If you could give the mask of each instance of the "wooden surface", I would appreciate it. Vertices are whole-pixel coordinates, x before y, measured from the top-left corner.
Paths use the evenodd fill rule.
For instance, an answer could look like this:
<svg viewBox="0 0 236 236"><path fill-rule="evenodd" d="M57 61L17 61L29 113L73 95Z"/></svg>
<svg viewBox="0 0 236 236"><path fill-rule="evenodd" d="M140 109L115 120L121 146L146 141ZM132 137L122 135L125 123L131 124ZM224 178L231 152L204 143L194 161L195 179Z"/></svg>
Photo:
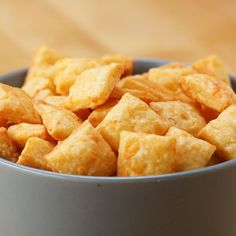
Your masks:
<svg viewBox="0 0 236 236"><path fill-rule="evenodd" d="M29 64L30 56L37 45L44 44L72 55L83 56L97 56L107 53L118 52L133 56L154 57L184 61L192 61L213 53L220 54L230 72L236 74L236 0L226 0L222 1L210 0L167 0L163 1L159 0L89 0L39 0L35 1L29 0L0 0L0 73L6 72Z"/></svg>

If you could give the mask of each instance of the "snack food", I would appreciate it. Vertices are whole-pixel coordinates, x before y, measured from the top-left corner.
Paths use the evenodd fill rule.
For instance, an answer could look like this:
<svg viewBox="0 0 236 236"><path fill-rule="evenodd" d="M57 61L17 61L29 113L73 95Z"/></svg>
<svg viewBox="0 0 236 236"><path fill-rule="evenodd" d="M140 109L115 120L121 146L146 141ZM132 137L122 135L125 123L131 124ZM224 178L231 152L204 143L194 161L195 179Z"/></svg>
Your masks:
<svg viewBox="0 0 236 236"><path fill-rule="evenodd" d="M43 100L47 98L49 96L54 96L54 93L49 89L44 89L46 90L42 90L37 93L33 98L33 100Z"/></svg>
<svg viewBox="0 0 236 236"><path fill-rule="evenodd" d="M167 136L175 137L176 141L175 158L175 171L183 171L195 169L203 167L207 165L216 149L217 148L213 145L203 140L194 137L190 134L180 129L173 127L171 127L168 131L166 135Z"/></svg>
<svg viewBox="0 0 236 236"><path fill-rule="evenodd" d="M3 119L11 123L15 124L24 122L29 123L41 123L41 121L40 117L35 110L31 99L22 89L18 88L14 88L10 86L4 84L0 84L0 115L1 119Z"/></svg>
<svg viewBox="0 0 236 236"><path fill-rule="evenodd" d="M48 165L47 159L45 157L46 154L52 151L55 145L43 139L41 139L37 137L32 137L28 139L24 148L20 155L18 160L17 163L23 165L40 169L46 170L50 170L50 168Z"/></svg>
<svg viewBox="0 0 236 236"><path fill-rule="evenodd" d="M34 97L38 95L41 91L48 90L50 90L54 95L55 90L55 86L52 81L48 78L44 77L38 77L27 81L23 86L22 88L30 97Z"/></svg>
<svg viewBox="0 0 236 236"><path fill-rule="evenodd" d="M226 109L219 115L217 119L213 120L206 125L199 133L199 137L211 143L217 147L217 151L221 157L222 157L227 160L234 159L236 156L236 123L235 125L236 117L236 105L232 105Z"/></svg>
<svg viewBox="0 0 236 236"><path fill-rule="evenodd" d="M69 108L74 111L81 109L91 108L93 109L102 104L108 99L110 94L121 76L123 72L123 68L120 64L112 63L112 64L100 67L87 70L80 74L70 90L68 98L69 100Z"/></svg>
<svg viewBox="0 0 236 236"><path fill-rule="evenodd" d="M123 55L115 54L106 54L108 55L104 55L101 59L105 64L118 63L122 65L124 69L122 76L125 77L123 76L131 75L133 71L134 63L132 58Z"/></svg>
<svg viewBox="0 0 236 236"><path fill-rule="evenodd" d="M29 80L34 79L39 77L50 78L48 79L53 79L54 75L54 64L59 60L64 58L65 56L61 53L42 45L43 46L39 46L35 51L32 59L32 63L26 78L25 82L26 84Z"/></svg>
<svg viewBox="0 0 236 236"><path fill-rule="evenodd" d="M179 83L179 79L183 76L190 75L195 73L194 70L188 67L185 67L178 65L173 66L173 64L169 65L171 66L166 65L159 68L153 68L149 70L148 75L148 79L156 83L163 91L163 97L166 99L162 99L159 101L172 101L176 100L178 101L182 101L186 103L194 103L194 102L191 97L187 96L182 90Z"/></svg>
<svg viewBox="0 0 236 236"><path fill-rule="evenodd" d="M62 60L59 60L55 65L55 74L54 81L56 88L57 93L61 94L62 95L68 95L70 87L74 84L77 79L77 78L83 71L103 65L102 61L90 59L84 59L70 58L66 58Z"/></svg>
<svg viewBox="0 0 236 236"><path fill-rule="evenodd" d="M77 127L74 131L68 138L61 142L57 144L54 150L46 156L50 168L54 171L62 173L75 174L85 175L106 176L110 176L115 174L116 170L116 157L110 146L108 145L96 129L86 120L81 126Z"/></svg>
<svg viewBox="0 0 236 236"><path fill-rule="evenodd" d="M179 82L184 92L189 96L194 99L198 102L210 108L219 112L221 112L226 108L233 103L233 99L235 94L229 86L223 82L215 79L214 77L204 74L192 74L194 75L189 75L181 78Z"/></svg>
<svg viewBox="0 0 236 236"><path fill-rule="evenodd" d="M196 136L201 129L206 125L206 121L205 120L197 109L191 105L180 101L170 101L168 102L152 102L151 101L150 106L163 120L167 120L170 125L168 126L173 126L186 131L195 136Z"/></svg>
<svg viewBox="0 0 236 236"><path fill-rule="evenodd" d="M63 108L67 108L68 106L68 101L67 96L48 96L43 99L40 100L44 100L46 103L56 106L58 106Z"/></svg>
<svg viewBox="0 0 236 236"><path fill-rule="evenodd" d="M216 78L230 85L230 80L224 65L220 58L216 55L211 55L211 56L201 59L192 64L192 68L198 72L199 73L207 74Z"/></svg>
<svg viewBox="0 0 236 236"><path fill-rule="evenodd" d="M118 162L117 173L118 171L118 176L130 176L149 175L164 174L171 173L175 171L175 138L164 136L160 136L152 134L148 134L132 132L122 131L120 136L120 140Z"/></svg>
<svg viewBox="0 0 236 236"><path fill-rule="evenodd" d="M52 140L52 139L49 135L46 128L43 124L33 124L25 123L21 123L19 124L13 125L8 128L8 135L16 144L20 149L23 149L28 139L32 137L36 137L41 138L47 140Z"/></svg>
<svg viewBox="0 0 236 236"><path fill-rule="evenodd" d="M19 153L14 143L11 138L9 138L7 131L8 130L0 126L0 156L10 161L15 162L17 161L19 154Z"/></svg>
<svg viewBox="0 0 236 236"><path fill-rule="evenodd" d="M0 119L0 127L5 127L6 128L8 126L6 120L1 118Z"/></svg>
<svg viewBox="0 0 236 236"><path fill-rule="evenodd" d="M42 119L43 124L45 125L49 133L54 139L59 140L63 140L69 136L73 131L75 129L79 126L82 122L75 114L68 110L58 106L56 106L42 102L35 102L35 106Z"/></svg>
<svg viewBox="0 0 236 236"><path fill-rule="evenodd" d="M169 127L167 122L163 121L148 105L139 99L127 93L121 98L118 104L113 107L108 113L101 123L97 126L97 130L101 133L105 140L110 144L113 149L117 151L119 147L120 135L121 131L129 131L150 133L159 134L164 134Z"/></svg>
<svg viewBox="0 0 236 236"><path fill-rule="evenodd" d="M98 126L105 117L110 110L111 110L113 106L117 104L120 101L117 99L109 99L111 100L107 100L105 103L98 107L94 109L88 117L88 118L90 122L94 127Z"/></svg>
<svg viewBox="0 0 236 236"><path fill-rule="evenodd" d="M119 176L123 177L166 174L206 167L236 158L236 99L224 66L220 59L216 56L207 57L187 66L179 62L175 62L158 67L151 68L141 74L133 74L134 62L131 58L121 55L108 55L98 58L72 58L42 45L37 49L24 84L21 88L16 88L0 83L0 156L19 165L24 165L34 168L68 174L99 176Z"/></svg>

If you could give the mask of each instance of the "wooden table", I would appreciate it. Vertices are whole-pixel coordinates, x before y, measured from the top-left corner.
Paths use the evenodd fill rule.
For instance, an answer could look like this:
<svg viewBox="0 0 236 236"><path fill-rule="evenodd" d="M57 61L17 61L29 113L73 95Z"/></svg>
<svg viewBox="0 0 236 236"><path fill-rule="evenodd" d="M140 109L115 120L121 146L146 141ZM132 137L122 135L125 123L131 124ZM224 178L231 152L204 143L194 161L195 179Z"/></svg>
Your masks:
<svg viewBox="0 0 236 236"><path fill-rule="evenodd" d="M82 56L99 56L105 53L118 52L133 56L154 57L184 61L192 61L213 53L220 54L230 72L236 74L236 0L230 0L219 1L213 0L163 0L81 0L39 0L35 1L29 0L1 0L0 7L0 73L6 72L29 64L30 57L34 48L40 44L44 44L72 55Z"/></svg>

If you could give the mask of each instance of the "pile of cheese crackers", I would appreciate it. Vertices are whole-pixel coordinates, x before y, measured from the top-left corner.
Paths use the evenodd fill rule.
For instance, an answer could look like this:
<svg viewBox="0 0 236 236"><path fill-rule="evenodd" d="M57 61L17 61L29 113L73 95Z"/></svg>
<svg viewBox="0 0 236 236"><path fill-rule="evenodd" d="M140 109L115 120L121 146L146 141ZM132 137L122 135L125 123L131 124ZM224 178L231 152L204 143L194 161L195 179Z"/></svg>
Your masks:
<svg viewBox="0 0 236 236"><path fill-rule="evenodd" d="M159 67L150 69L142 74L133 74L134 59L121 55L106 55L100 58L72 58L41 45L36 51L23 86L18 88L0 83L0 156L17 164L54 172L78 175L101 176L138 176L166 174L196 169L236 158L236 113L235 94L231 87L230 81L223 64L217 56L210 56L196 62L189 66L176 62Z"/></svg>

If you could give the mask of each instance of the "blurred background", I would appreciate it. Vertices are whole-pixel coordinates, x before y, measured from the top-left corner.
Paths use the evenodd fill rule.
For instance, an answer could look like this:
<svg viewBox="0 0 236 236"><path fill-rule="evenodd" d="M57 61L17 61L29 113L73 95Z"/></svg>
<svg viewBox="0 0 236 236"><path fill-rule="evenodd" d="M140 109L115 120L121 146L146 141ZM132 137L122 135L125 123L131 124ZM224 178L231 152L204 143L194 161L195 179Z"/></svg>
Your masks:
<svg viewBox="0 0 236 236"><path fill-rule="evenodd" d="M210 54L218 54L223 60L231 73L236 73L236 0L154 0L36 0L0 0L0 74L8 71L29 65L31 55L35 47L42 43L70 55L82 57L97 56L108 53L121 53L137 57L152 57L190 62Z"/></svg>

